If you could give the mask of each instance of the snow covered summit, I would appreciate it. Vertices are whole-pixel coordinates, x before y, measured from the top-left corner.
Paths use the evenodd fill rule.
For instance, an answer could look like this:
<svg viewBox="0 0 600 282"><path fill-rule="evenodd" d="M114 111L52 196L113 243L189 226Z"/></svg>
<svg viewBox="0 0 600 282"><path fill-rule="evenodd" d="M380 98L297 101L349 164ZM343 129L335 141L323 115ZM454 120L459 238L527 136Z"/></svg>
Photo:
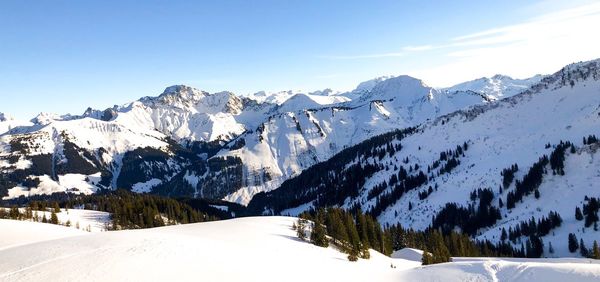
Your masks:
<svg viewBox="0 0 600 282"><path fill-rule="evenodd" d="M489 77L484 77L470 81L461 83L451 87L443 89L441 90L450 93L472 91L481 94L492 100L497 100L515 95L527 89L531 86L541 81L543 77L542 75L537 75L530 78L522 79L514 79L508 76L498 74L488 78Z"/></svg>

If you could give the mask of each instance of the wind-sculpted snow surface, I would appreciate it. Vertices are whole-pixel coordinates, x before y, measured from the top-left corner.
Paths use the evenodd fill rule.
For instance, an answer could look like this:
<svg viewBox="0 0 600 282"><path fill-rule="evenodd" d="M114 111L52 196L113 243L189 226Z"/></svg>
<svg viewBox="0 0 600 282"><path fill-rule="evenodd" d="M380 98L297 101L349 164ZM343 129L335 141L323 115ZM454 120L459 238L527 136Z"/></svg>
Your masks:
<svg viewBox="0 0 600 282"><path fill-rule="evenodd" d="M578 259L562 260L519 260L488 258L463 259L458 257L455 262L421 267L420 262L384 256L371 250L371 259L349 262L345 255L333 248L321 248L298 239L291 227L296 218L278 217L258 217L139 230L76 234L60 239L33 242L0 250L0 280L5 281L304 281L313 279L318 281L526 281L597 281L600 277L600 264L596 261ZM22 233L24 227L2 219L0 238ZM37 225L40 231L49 225L38 223L28 223Z"/></svg>

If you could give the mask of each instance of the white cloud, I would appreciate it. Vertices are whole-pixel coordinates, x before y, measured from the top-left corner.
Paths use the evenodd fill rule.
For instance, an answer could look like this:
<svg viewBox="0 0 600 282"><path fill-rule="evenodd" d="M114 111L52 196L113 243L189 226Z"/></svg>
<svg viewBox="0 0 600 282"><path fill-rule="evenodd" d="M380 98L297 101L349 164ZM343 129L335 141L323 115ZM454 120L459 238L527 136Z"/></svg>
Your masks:
<svg viewBox="0 0 600 282"><path fill-rule="evenodd" d="M419 45L410 45L398 48L399 52L364 54L344 56L319 56L331 60L357 60L380 59L398 57L404 57L409 61L418 61L418 66L398 65L395 70L388 68L383 71L409 75L420 78L432 86L443 87L485 76L492 76L496 74L503 74L518 78L524 78L539 74L547 74L555 72L565 65L575 62L600 58L600 1L566 8L563 2L560 10L545 13L519 23L489 29L448 39L441 42Z"/></svg>
<svg viewBox="0 0 600 282"><path fill-rule="evenodd" d="M600 3L587 5L539 16L524 23L496 28L462 36L452 39L449 43L432 48L447 48L446 58L438 58L448 62L443 65L414 71L409 74L422 78L429 83L435 86L446 86L485 75L492 75L496 73L502 73L517 77L527 77L540 72L549 73L557 70L564 65L575 61L592 59L600 57L600 38L597 31L600 26Z"/></svg>

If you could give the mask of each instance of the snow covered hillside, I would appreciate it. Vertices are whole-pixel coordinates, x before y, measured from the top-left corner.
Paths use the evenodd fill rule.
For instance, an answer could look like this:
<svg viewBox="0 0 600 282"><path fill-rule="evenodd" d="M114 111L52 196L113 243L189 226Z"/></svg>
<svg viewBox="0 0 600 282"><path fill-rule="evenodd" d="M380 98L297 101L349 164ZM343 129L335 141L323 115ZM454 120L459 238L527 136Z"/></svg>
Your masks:
<svg viewBox="0 0 600 282"><path fill-rule="evenodd" d="M0 225L3 231L0 237L0 251L6 249L28 244L44 241L57 239L72 236L87 234L85 231L58 225L38 223L36 222L0 219Z"/></svg>
<svg viewBox="0 0 600 282"><path fill-rule="evenodd" d="M370 260L348 261L346 256L333 248L321 248L298 239L291 227L295 219L284 217L258 217L139 230L117 231L97 233L69 234L59 240L50 234L45 241L36 240L30 241L22 240L20 245L0 249L0 281L35 281L50 280L73 281L129 281L133 280L152 281L305 281L311 279L322 281L436 281L454 279L449 281L497 281L530 279L548 281L595 281L600 278L600 265L596 261L582 260L541 260L461 259L455 262L423 267L417 262L400 258L389 258L373 251ZM49 225L38 223L29 223L1 220L0 241L32 229L43 230ZM65 227L49 226L60 230Z"/></svg>
<svg viewBox="0 0 600 282"><path fill-rule="evenodd" d="M294 215L315 206L338 205L348 208L359 207L377 217L382 224L400 223L405 226L422 230L435 223L435 227L468 229L474 238L501 241L503 228L507 234L519 228L512 241L517 247L526 242L523 224L534 218L534 225L540 225L541 220L556 211L562 218L562 223L532 234L541 237L545 243L545 256L579 256L567 249L568 234L572 233L589 247L600 236L595 198L600 197L597 185L600 168L597 153L599 146L596 136L600 123L600 60L570 65L556 73L543 79L524 93L495 102L469 108L434 119L415 128L376 137L343 151L331 159L305 171L297 177L285 182L277 190L256 195L248 207L258 212ZM585 220L575 218L576 208L589 210ZM519 170L505 172L516 164ZM548 250L550 242L554 249L552 253Z"/></svg>

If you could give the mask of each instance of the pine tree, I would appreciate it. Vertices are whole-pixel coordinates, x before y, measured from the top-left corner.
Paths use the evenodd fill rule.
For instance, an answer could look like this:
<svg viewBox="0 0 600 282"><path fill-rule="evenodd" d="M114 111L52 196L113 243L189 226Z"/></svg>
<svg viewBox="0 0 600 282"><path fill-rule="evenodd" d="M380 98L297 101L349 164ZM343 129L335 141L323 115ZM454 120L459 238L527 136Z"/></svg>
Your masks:
<svg viewBox="0 0 600 282"><path fill-rule="evenodd" d="M443 237L439 231L436 230L431 233L429 245L432 250L432 256L433 258L432 263L442 263L450 261L450 253L446 245L445 245Z"/></svg>
<svg viewBox="0 0 600 282"><path fill-rule="evenodd" d="M432 254L427 251L427 249L426 247L423 251L422 260L422 265L428 265L433 264L433 259Z"/></svg>
<svg viewBox="0 0 600 282"><path fill-rule="evenodd" d="M594 239L593 247L591 252L590 257L594 259L600 259L600 250L598 244L599 243L595 240Z"/></svg>
<svg viewBox="0 0 600 282"><path fill-rule="evenodd" d="M60 213L61 211L59 206L57 202L53 202L53 209L55 213Z"/></svg>
<svg viewBox="0 0 600 282"><path fill-rule="evenodd" d="M370 247L370 243L369 232L367 223L366 216L359 211L357 215L357 226L360 238L360 242L363 244L364 248L368 248Z"/></svg>
<svg viewBox="0 0 600 282"><path fill-rule="evenodd" d="M385 254L387 251L384 247L384 237L379 223L370 216L365 216L366 222L366 227L368 235L369 240L367 248L371 247ZM391 254L391 248L390 251Z"/></svg>
<svg viewBox="0 0 600 282"><path fill-rule="evenodd" d="M321 222L317 217L315 220L310 239L313 244L317 246L324 247L328 247L329 245L328 238L327 240L326 234L326 230L323 226Z"/></svg>
<svg viewBox="0 0 600 282"><path fill-rule="evenodd" d="M554 254L554 249L551 242L549 242L549 246L548 251L550 254Z"/></svg>
<svg viewBox="0 0 600 282"><path fill-rule="evenodd" d="M58 218L54 210L51 213L50 223L53 224L59 224Z"/></svg>
<svg viewBox="0 0 600 282"><path fill-rule="evenodd" d="M588 257L589 253L589 252L584 243L583 239L580 239L579 248L580 246L580 253L582 257Z"/></svg>
<svg viewBox="0 0 600 282"><path fill-rule="evenodd" d="M328 229L327 232L333 239L333 243L343 247L344 242L348 242L349 238L345 227L340 215L342 215L340 211L336 209L330 209L327 211L326 224Z"/></svg>
<svg viewBox="0 0 600 282"><path fill-rule="evenodd" d="M18 207L14 206L12 207L11 208L9 214L10 214L10 218L15 220L20 218L21 215L19 211Z"/></svg>
<svg viewBox="0 0 600 282"><path fill-rule="evenodd" d="M577 208L576 206L575 215L576 220L580 221L584 218L581 210L578 206Z"/></svg>
<svg viewBox="0 0 600 282"><path fill-rule="evenodd" d="M543 242L541 238L533 235L529 237L528 242L530 242L531 249L528 252L527 256L533 258L538 258L542 256L543 252Z"/></svg>
<svg viewBox="0 0 600 282"><path fill-rule="evenodd" d="M571 253L574 253L579 247L579 245L577 241L576 235L572 233L569 233L568 238L568 248Z"/></svg>
<svg viewBox="0 0 600 282"><path fill-rule="evenodd" d="M304 240L306 238L305 227L305 220L303 219L298 219L297 230L297 236L302 240Z"/></svg>
<svg viewBox="0 0 600 282"><path fill-rule="evenodd" d="M356 257L360 254L362 250L361 246L360 239L357 229L352 217L349 213L345 213L344 220L344 224L347 230L347 232L349 236L350 249L350 253L356 253Z"/></svg>

